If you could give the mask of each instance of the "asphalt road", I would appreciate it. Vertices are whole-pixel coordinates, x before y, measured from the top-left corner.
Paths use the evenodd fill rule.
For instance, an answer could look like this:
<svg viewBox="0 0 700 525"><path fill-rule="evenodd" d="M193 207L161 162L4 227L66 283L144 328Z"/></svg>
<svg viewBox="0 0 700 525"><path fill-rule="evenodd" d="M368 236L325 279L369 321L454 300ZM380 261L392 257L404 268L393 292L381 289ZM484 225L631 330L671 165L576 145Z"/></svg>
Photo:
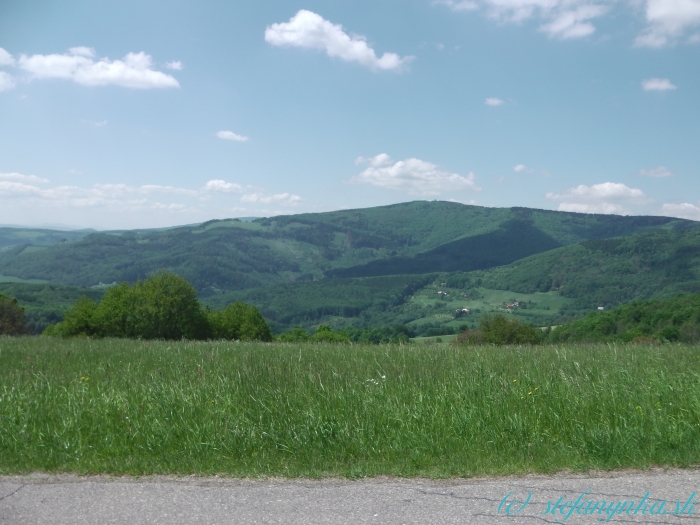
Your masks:
<svg viewBox="0 0 700 525"><path fill-rule="evenodd" d="M37 474L23 477L0 477L0 525L160 524L164 525L263 524L519 524L559 523L590 524L609 521L616 523L691 524L700 520L700 485L700 470L656 470L647 472L626 472L591 475L536 476L435 481L419 479L309 480L235 480L220 478L119 478ZM599 513L603 501L606 509Z"/></svg>

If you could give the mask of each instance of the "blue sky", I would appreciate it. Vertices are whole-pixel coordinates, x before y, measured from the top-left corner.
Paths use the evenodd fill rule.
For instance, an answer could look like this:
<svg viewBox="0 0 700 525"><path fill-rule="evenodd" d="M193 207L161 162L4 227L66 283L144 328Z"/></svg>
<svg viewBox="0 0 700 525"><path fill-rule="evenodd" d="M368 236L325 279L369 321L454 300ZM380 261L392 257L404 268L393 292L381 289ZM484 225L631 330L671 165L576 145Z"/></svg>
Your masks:
<svg viewBox="0 0 700 525"><path fill-rule="evenodd" d="M27 0L0 3L0 224L65 225L103 229L169 226L221 218L326 211L425 199L449 200L488 206L520 206L586 212L666 215L700 219L700 0L498 0L210 1L148 1Z"/></svg>

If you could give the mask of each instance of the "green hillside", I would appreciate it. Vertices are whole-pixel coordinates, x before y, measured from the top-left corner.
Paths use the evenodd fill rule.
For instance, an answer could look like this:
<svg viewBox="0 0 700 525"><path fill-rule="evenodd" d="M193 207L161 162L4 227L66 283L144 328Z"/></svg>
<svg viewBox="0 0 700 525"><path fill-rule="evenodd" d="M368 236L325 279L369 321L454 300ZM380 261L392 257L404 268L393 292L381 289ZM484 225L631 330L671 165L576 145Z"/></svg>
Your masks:
<svg viewBox="0 0 700 525"><path fill-rule="evenodd" d="M277 327L327 323L339 328L350 325L373 326L400 323L410 324L420 333L428 327L445 326L455 329L462 325L475 326L483 314L500 313L539 326L558 325L583 316L599 307L608 309L636 300L671 297L681 293L700 292L700 228L684 230L661 230L605 240L592 240L531 256L508 265L483 271L336 279L271 287L209 297L208 301L217 306L235 299L255 304Z"/></svg>
<svg viewBox="0 0 700 525"><path fill-rule="evenodd" d="M549 333L546 341L555 343L566 342L610 342L614 341L627 342L653 339L659 341L694 343L700 342L700 294L690 294L671 299L650 301L639 301L628 304L607 312L594 312L583 318L557 328Z"/></svg>
<svg viewBox="0 0 700 525"><path fill-rule="evenodd" d="M16 298L25 311L25 315L31 333L37 334L42 332L47 327L61 321L63 317L63 312L72 306L79 297L86 295L94 300L99 300L104 290L92 289L81 289L59 285L49 284L5 283L0 282L0 293Z"/></svg>
<svg viewBox="0 0 700 525"><path fill-rule="evenodd" d="M463 288L479 287L525 293L557 291L563 297L576 300L569 310L571 316L602 307L608 309L633 301L672 297L680 293L695 293L700 291L700 228L686 230L654 231L605 240L592 240L532 256L503 267L467 274L452 274L451 280L463 279Z"/></svg>
<svg viewBox="0 0 700 525"><path fill-rule="evenodd" d="M0 250L13 246L20 245L50 245L69 242L79 240L96 231L94 230L60 231L44 229L0 227Z"/></svg>
<svg viewBox="0 0 700 525"><path fill-rule="evenodd" d="M395 274L412 274L482 269L510 263L526 256L589 239L598 239L659 229L670 231L693 227L696 222L660 217L626 217L610 215L592 215L518 208L488 208L445 202L421 201L374 208L277 217L245 222L233 219L165 230L96 233L77 240L50 245L23 243L0 250L0 275L24 279L37 279L71 286L84 287L123 281L133 282L161 269L170 270L186 278L205 296L232 291L323 279L327 277L359 277Z"/></svg>

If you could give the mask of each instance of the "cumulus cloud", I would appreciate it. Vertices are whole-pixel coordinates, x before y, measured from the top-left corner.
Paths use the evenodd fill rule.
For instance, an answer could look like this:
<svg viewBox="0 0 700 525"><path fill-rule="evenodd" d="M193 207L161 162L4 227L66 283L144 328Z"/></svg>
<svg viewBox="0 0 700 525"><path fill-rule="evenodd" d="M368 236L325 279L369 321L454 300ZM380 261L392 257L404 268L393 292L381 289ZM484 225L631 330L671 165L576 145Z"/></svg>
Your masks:
<svg viewBox="0 0 700 525"><path fill-rule="evenodd" d="M26 175L14 172L9 173L0 173L0 181L12 181L24 183L41 184L45 184L50 183L48 179L41 178L34 175Z"/></svg>
<svg viewBox="0 0 700 525"><path fill-rule="evenodd" d="M489 106L499 106L504 104L504 101L498 98L492 97L493 98L488 98L485 100L485 104Z"/></svg>
<svg viewBox="0 0 700 525"><path fill-rule="evenodd" d="M663 166L658 166L648 170L644 169L640 170L637 174L639 176L655 178L662 178L675 176L672 172Z"/></svg>
<svg viewBox="0 0 700 525"><path fill-rule="evenodd" d="M4 91L9 90L15 87L16 83L15 78L10 74L0 70L0 92Z"/></svg>
<svg viewBox="0 0 700 525"><path fill-rule="evenodd" d="M302 198L296 194L269 192L264 188L213 178L200 186L192 188L155 184L133 185L120 183L91 185L87 187L72 185L55 185L37 176L18 173L0 173L0 209L12 214L21 223L30 224L51 222L58 215L63 220L89 227L118 229L182 224L219 218L231 217L232 210L246 215L265 216L289 213L289 209L303 204ZM248 207L241 207L241 202L248 203Z"/></svg>
<svg viewBox="0 0 700 525"><path fill-rule="evenodd" d="M96 184L90 187L62 186L45 187L50 181L31 175L25 175L18 173L0 173L0 200L19 199L35 205L49 205L78 208L95 208L102 207L113 210L147 209L170 210L191 209L206 202L210 204L216 195L230 203L230 194L241 194L240 201L246 203L271 204L287 207L300 205L303 201L300 196L289 193L269 193L257 188L219 179L208 180L202 187L195 189L163 185ZM167 197L177 202L166 203L161 201Z"/></svg>
<svg viewBox="0 0 700 525"><path fill-rule="evenodd" d="M182 70L184 67L181 61L172 61L166 63L165 66L167 69L176 70Z"/></svg>
<svg viewBox="0 0 700 525"><path fill-rule="evenodd" d="M0 66L10 66L15 64L15 60L13 56L3 48L0 48Z"/></svg>
<svg viewBox="0 0 700 525"><path fill-rule="evenodd" d="M700 0L646 0L645 15L648 26L635 40L636 46L657 48L673 44L689 30L700 25Z"/></svg>
<svg viewBox="0 0 700 525"><path fill-rule="evenodd" d="M545 196L551 200L560 201L558 210L586 213L625 214L629 213L624 204L643 204L650 201L641 189L631 188L621 183L606 182L590 186L582 185L566 189L563 193L548 192Z"/></svg>
<svg viewBox="0 0 700 525"><path fill-rule="evenodd" d="M609 12L612 6L620 4L611 0L434 0L433 4L446 6L453 11L472 11L480 9L490 18L501 23L521 23L530 19L541 20L539 31L554 39L575 39L589 36L596 31L594 21ZM684 39L687 35L700 26L700 0L635 0L628 3L633 9L643 8L646 21L646 26L633 42L637 46L657 48L673 44ZM688 42L700 41L700 37L696 31L687 38Z"/></svg>
<svg viewBox="0 0 700 525"><path fill-rule="evenodd" d="M221 139L240 142L245 142L249 140L249 137L237 134L231 131L220 131L216 133L217 137Z"/></svg>
<svg viewBox="0 0 700 525"><path fill-rule="evenodd" d="M328 56L336 57L349 62L356 62L373 70L386 70L401 71L414 57L401 57L397 54L385 52L381 57L377 57L376 53L368 44L365 37L357 35L348 35L340 24L334 24L315 13L307 10L300 10L289 22L277 23L267 27L265 33L265 39L270 45L285 47L297 47L325 51Z"/></svg>
<svg viewBox="0 0 700 525"><path fill-rule="evenodd" d="M402 191L412 195L421 195L426 196L439 195L445 192L462 191L477 191L481 189L476 183L476 179L473 173L463 176L440 169L437 165L415 158L411 158L401 161L395 162L386 154L382 153L374 157L368 158L358 158L356 163L369 165L363 172L347 181L354 184L368 184L387 189Z"/></svg>
<svg viewBox="0 0 700 525"><path fill-rule="evenodd" d="M628 215L629 211L622 205L613 203L561 203L558 208L559 211L563 211L580 213L603 214L611 214Z"/></svg>
<svg viewBox="0 0 700 525"><path fill-rule="evenodd" d="M592 4L585 4L572 9L564 9L555 14L550 22L545 24L540 27L540 31L544 32L550 37L562 39L571 39L584 37L594 33L596 29L589 21L593 19L602 16L608 9L604 6Z"/></svg>
<svg viewBox="0 0 700 525"><path fill-rule="evenodd" d="M678 88L671 83L669 79L663 78L650 78L642 82L642 88L646 91L663 91L674 90Z"/></svg>
<svg viewBox="0 0 700 525"><path fill-rule="evenodd" d="M455 11L468 11L481 8L485 11L486 16L501 23L521 23L532 18L539 19L543 22L538 29L552 38L561 39L570 39L586 37L594 33L596 29L591 21L604 15L608 10L608 4L612 0L601 0L597 1L585 0L478 0L463 2L455 0L437 0L432 3L444 5Z"/></svg>
<svg viewBox="0 0 700 525"><path fill-rule="evenodd" d="M129 88L142 89L179 87L178 81L173 77L165 73L154 70L151 57L144 52L134 53L129 53L121 60L110 60L106 58L96 60L94 50L86 47L73 47L67 54L33 55L21 55L17 61L17 66L28 73L34 79L59 79L70 80L85 86L95 86L116 85Z"/></svg>
<svg viewBox="0 0 700 525"><path fill-rule="evenodd" d="M629 187L621 183L604 182L606 183L596 184L591 186L581 185L565 190L562 194L547 193L547 198L558 200L574 198L579 199L608 199L612 198L619 199L643 199L646 197L642 190Z"/></svg>
<svg viewBox="0 0 700 525"><path fill-rule="evenodd" d="M435 0L432 4L439 5L444 5L448 7L454 11L469 11L474 10L479 8L479 4L473 1L467 0Z"/></svg>
<svg viewBox="0 0 700 525"><path fill-rule="evenodd" d="M658 215L676 217L700 221L700 207L690 203L683 203L679 204L665 203L657 213Z"/></svg>
<svg viewBox="0 0 700 525"><path fill-rule="evenodd" d="M518 172L523 172L527 170L527 167L523 164L518 164L513 167L513 171Z"/></svg>
<svg viewBox="0 0 700 525"><path fill-rule="evenodd" d="M248 203L273 204L288 206L296 206L301 204L303 198L289 193L273 194L266 194L263 192L256 192L254 193L245 195L241 198L241 202Z"/></svg>
<svg viewBox="0 0 700 525"><path fill-rule="evenodd" d="M243 193L247 190L243 186L237 183L230 183L223 180L218 179L216 180L211 180L206 183L204 187L204 192L238 193Z"/></svg>

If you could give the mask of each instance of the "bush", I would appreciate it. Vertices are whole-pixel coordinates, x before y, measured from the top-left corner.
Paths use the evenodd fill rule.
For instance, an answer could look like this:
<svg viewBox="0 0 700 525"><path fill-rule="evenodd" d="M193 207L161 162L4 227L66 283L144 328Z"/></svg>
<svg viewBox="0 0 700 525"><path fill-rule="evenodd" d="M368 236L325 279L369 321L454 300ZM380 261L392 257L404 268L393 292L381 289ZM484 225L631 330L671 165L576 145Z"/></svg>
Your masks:
<svg viewBox="0 0 700 525"><path fill-rule="evenodd" d="M0 294L0 335L9 335L14 336L28 334L28 329L24 313L24 309L20 306L15 298L11 298L3 294Z"/></svg>
<svg viewBox="0 0 700 525"><path fill-rule="evenodd" d="M340 332L334 332L329 325L320 325L317 329L313 336L311 336L310 340L316 342L348 343L351 342L347 334Z"/></svg>
<svg viewBox="0 0 700 525"><path fill-rule="evenodd" d="M488 344L503 345L536 344L541 341L541 335L537 329L513 319L509 319L502 315L498 314L496 315L483 317L480 321L480 326L478 330L467 330L461 333L455 340L455 344L467 344L471 345Z"/></svg>
<svg viewBox="0 0 700 525"><path fill-rule="evenodd" d="M215 339L241 340L248 341L258 340L261 341L272 341L272 334L269 327L257 308L240 302L237 302L230 305L220 312L210 312L207 314L211 335Z"/></svg>
<svg viewBox="0 0 700 525"><path fill-rule="evenodd" d="M169 272L163 271L133 285L122 283L108 289L99 305L86 297L82 297L64 314L64 321L46 330L44 335L113 337L120 338L176 340L183 339L235 339L271 341L272 337L269 327L257 309L242 303L234 303L221 312L204 312L197 298L195 289L183 278Z"/></svg>

